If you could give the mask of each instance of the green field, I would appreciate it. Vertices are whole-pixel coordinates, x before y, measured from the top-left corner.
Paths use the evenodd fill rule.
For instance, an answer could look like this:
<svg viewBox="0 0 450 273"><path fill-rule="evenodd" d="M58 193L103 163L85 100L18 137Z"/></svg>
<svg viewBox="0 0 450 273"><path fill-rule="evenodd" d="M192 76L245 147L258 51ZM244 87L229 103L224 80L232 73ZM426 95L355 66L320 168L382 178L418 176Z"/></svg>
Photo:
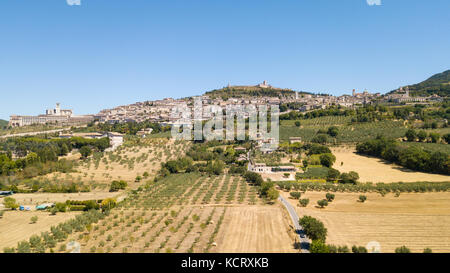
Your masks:
<svg viewBox="0 0 450 273"><path fill-rule="evenodd" d="M382 121L367 123L350 123L352 117L336 116L328 116L305 120L301 120L301 127L295 126L295 121L287 120L282 120L280 123L280 139L283 141L287 141L291 137L301 137L303 141L310 141L317 133L319 129L326 129L331 126L337 126L339 129L339 134L336 139L337 143L350 143L359 142L375 138L379 134L392 138L398 138L403 137L407 129L401 121Z"/></svg>

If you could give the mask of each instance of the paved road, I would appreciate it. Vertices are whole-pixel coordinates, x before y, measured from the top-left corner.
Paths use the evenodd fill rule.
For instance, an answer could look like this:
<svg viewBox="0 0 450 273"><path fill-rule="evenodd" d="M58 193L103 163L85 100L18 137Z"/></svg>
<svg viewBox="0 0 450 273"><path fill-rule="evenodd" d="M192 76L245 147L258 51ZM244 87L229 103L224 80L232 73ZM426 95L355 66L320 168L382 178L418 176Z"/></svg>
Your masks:
<svg viewBox="0 0 450 273"><path fill-rule="evenodd" d="M302 253L309 253L309 249L310 241L306 236L304 233L303 228L300 226L299 222L299 218L294 208L284 197L280 195L279 197L279 201L284 205L289 213L294 225L297 235L298 233L301 250ZM303 236L304 238L301 237Z"/></svg>

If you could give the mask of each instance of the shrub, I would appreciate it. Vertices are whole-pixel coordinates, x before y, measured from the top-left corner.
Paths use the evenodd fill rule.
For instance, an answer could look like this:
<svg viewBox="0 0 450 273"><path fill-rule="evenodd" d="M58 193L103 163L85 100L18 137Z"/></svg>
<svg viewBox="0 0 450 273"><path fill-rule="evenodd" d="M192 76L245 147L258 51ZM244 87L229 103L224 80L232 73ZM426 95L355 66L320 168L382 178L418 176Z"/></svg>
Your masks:
<svg viewBox="0 0 450 273"><path fill-rule="evenodd" d="M328 140L327 135L323 134L319 134L315 136L311 141L311 142L320 144L324 144L327 143Z"/></svg>
<svg viewBox="0 0 450 273"><path fill-rule="evenodd" d="M12 248L6 247L3 249L4 254L5 253L15 253L15 248L11 247Z"/></svg>
<svg viewBox="0 0 450 273"><path fill-rule="evenodd" d="M320 154L320 161L321 165L322 165L329 168L333 165L336 160L336 157L332 154L330 153Z"/></svg>
<svg viewBox="0 0 450 273"><path fill-rule="evenodd" d="M115 199L113 198L108 198L104 200L101 203L101 207L103 211L110 210L115 207L116 207L117 203Z"/></svg>
<svg viewBox="0 0 450 273"><path fill-rule="evenodd" d="M350 173L342 173L340 176L340 183L349 184L356 184L359 179L359 174L353 171L348 172Z"/></svg>
<svg viewBox="0 0 450 273"><path fill-rule="evenodd" d="M306 207L309 203L309 199L301 199L300 198L299 203L301 207Z"/></svg>
<svg viewBox="0 0 450 273"><path fill-rule="evenodd" d="M33 216L30 218L30 222L33 224L35 224L38 220L38 216Z"/></svg>
<svg viewBox="0 0 450 273"><path fill-rule="evenodd" d="M412 142L413 140L414 142L417 136L417 134L415 130L414 129L410 129L406 131L405 136L406 137L408 141Z"/></svg>
<svg viewBox="0 0 450 273"><path fill-rule="evenodd" d="M411 253L410 249L405 246L400 246L402 247L399 247L395 249L395 253Z"/></svg>
<svg viewBox="0 0 450 273"><path fill-rule="evenodd" d="M361 195L359 196L359 200L362 204L363 203L367 200L367 196L363 195Z"/></svg>
<svg viewBox="0 0 450 273"><path fill-rule="evenodd" d="M335 198L335 194L327 193L326 195L326 199L328 202L332 202Z"/></svg>
<svg viewBox="0 0 450 273"><path fill-rule="evenodd" d="M310 246L310 252L313 253L330 253L329 247L321 240L313 240Z"/></svg>
<svg viewBox="0 0 450 273"><path fill-rule="evenodd" d="M125 189L127 186L127 182L123 181L124 180L118 181L116 181L116 180L112 182L110 188L110 192L117 192L117 191Z"/></svg>
<svg viewBox="0 0 450 273"><path fill-rule="evenodd" d="M67 206L67 204L65 203L57 203L56 202L55 207L58 212L66 212Z"/></svg>
<svg viewBox="0 0 450 273"><path fill-rule="evenodd" d="M440 134L436 133L430 133L429 135L432 143L438 143L441 137L440 138Z"/></svg>
<svg viewBox="0 0 450 273"><path fill-rule="evenodd" d="M19 206L16 202L16 200L14 198L10 197L5 197L3 201L5 208L8 208L12 210L16 210Z"/></svg>
<svg viewBox="0 0 450 273"><path fill-rule="evenodd" d="M21 241L23 242L19 242L17 246L17 253L29 253L31 252L31 248L29 243L26 241Z"/></svg>
<svg viewBox="0 0 450 273"><path fill-rule="evenodd" d="M84 146L82 147L81 147L79 151L83 158L85 158L89 157L92 153L92 149L88 146Z"/></svg>
<svg viewBox="0 0 450 273"><path fill-rule="evenodd" d="M323 207L328 206L328 201L325 199L321 200L318 200L317 203L320 207L321 208L325 208Z"/></svg>
<svg viewBox="0 0 450 273"><path fill-rule="evenodd" d="M328 170L327 179L328 181L332 181L337 180L340 176L340 172L338 170L331 168Z"/></svg>
<svg viewBox="0 0 450 273"><path fill-rule="evenodd" d="M260 186L263 182L263 180L260 174L248 171L244 174L244 178L248 181L247 182L255 184L255 185Z"/></svg>
<svg viewBox="0 0 450 273"><path fill-rule="evenodd" d="M34 236L31 236L29 240L30 246L31 248L35 248L39 245L41 244L41 237L37 235L32 235Z"/></svg>
<svg viewBox="0 0 450 273"><path fill-rule="evenodd" d="M360 247L354 245L353 247L352 245L352 252L355 253L368 253L368 251L365 247L361 246L358 246Z"/></svg>
<svg viewBox="0 0 450 273"><path fill-rule="evenodd" d="M299 199L301 196L301 192L290 192L290 196L295 199Z"/></svg>
<svg viewBox="0 0 450 273"><path fill-rule="evenodd" d="M329 126L327 133L329 135L332 137L336 137L338 135L339 131L338 127L334 126L330 127Z"/></svg>

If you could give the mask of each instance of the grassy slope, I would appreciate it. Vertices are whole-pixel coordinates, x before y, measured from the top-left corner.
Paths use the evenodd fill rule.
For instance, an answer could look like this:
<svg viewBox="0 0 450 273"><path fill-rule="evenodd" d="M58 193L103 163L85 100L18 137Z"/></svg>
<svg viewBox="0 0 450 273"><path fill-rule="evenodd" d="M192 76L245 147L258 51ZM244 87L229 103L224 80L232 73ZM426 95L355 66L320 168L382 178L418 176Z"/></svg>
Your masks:
<svg viewBox="0 0 450 273"><path fill-rule="evenodd" d="M8 121L7 121L0 119L0 129L8 125Z"/></svg>
<svg viewBox="0 0 450 273"><path fill-rule="evenodd" d="M441 73L436 74L424 81L420 83L412 85L409 85L410 92L412 96L428 96L433 94L437 94L441 96L450 96L450 69ZM393 92L395 91L390 91Z"/></svg>

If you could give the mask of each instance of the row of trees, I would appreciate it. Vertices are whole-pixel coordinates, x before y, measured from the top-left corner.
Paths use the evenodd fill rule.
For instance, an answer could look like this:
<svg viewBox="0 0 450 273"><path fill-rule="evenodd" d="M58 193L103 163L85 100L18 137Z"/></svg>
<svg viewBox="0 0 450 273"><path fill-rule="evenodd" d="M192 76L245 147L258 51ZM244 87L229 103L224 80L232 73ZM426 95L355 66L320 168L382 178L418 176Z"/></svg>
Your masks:
<svg viewBox="0 0 450 273"><path fill-rule="evenodd" d="M413 129L410 129L406 131L405 136L409 142L425 142L428 140L433 143L437 143L441 140L441 136L440 134L435 132L427 133L428 132L422 130L418 131L417 131ZM445 134L442 138L447 144L450 144L450 132L449 134Z"/></svg>
<svg viewBox="0 0 450 273"><path fill-rule="evenodd" d="M366 183L344 184L340 183L336 184L332 183L310 182L279 181L281 182L277 182L278 186L283 190L289 191L292 190L305 192L310 191L344 192L358 192L362 193L369 192L376 192L384 195L388 193L394 193L398 194L403 192L410 193L439 192L445 192L450 191L450 182L420 182L404 183L400 182L396 183Z"/></svg>
<svg viewBox="0 0 450 273"><path fill-rule="evenodd" d="M305 113L298 112L296 111L292 111L288 113L280 115L280 120L292 120L311 119L326 116L354 116L356 113L356 111L351 109L347 109L341 106L333 106L326 109L321 109L312 111Z"/></svg>
<svg viewBox="0 0 450 273"><path fill-rule="evenodd" d="M275 188L275 184L271 181L265 182L261 176L260 174L253 172L248 171L243 174L243 176L247 182L259 187L259 192L260 196L264 197L268 200L271 201L275 200L279 197L279 193Z"/></svg>
<svg viewBox="0 0 450 273"><path fill-rule="evenodd" d="M153 129L152 134L169 131L171 130L171 126L163 126L158 123L156 123L149 121L145 121L143 122L136 122L114 123L100 123L96 124L92 123L88 125L87 129L93 131L114 132L118 132L124 134L131 135L135 135L140 130L149 128Z"/></svg>
<svg viewBox="0 0 450 273"><path fill-rule="evenodd" d="M386 139L383 137L377 137L377 138L357 145L357 153L379 157L391 162L393 162L410 169L425 172L445 174L450 174L450 155L443 152L432 152L416 147L411 146L409 147L405 147L401 145L394 140Z"/></svg>

